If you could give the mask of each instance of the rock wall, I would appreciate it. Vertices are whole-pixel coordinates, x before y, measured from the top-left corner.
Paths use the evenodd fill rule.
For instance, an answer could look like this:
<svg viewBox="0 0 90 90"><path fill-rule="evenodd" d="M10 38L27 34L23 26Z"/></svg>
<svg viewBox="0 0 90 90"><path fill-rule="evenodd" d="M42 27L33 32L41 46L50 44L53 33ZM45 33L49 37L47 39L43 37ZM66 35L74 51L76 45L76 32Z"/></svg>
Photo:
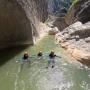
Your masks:
<svg viewBox="0 0 90 90"><path fill-rule="evenodd" d="M72 0L48 0L48 4L49 2L48 7L48 12L52 15L56 16L58 18L54 18L57 19L53 22L53 26L58 27L58 28L61 32L65 27L69 26L66 24L64 17L65 19L66 14L68 11L68 10L70 7L72 3Z"/></svg>
<svg viewBox="0 0 90 90"><path fill-rule="evenodd" d="M77 2L76 3L72 5L67 14L65 18L66 23L69 25L77 21L82 21L80 22L85 23L89 21L90 21L90 0L77 0Z"/></svg>
<svg viewBox="0 0 90 90"><path fill-rule="evenodd" d="M58 44L65 49L75 58L81 62L85 64L89 64L90 66L90 0L77 0L77 2L73 4L66 15L66 17L64 17L64 22L65 20L64 24L62 21L59 26L60 26L60 31L62 32L60 32L55 36L57 44ZM63 29L61 25L67 25L66 29L64 26Z"/></svg>
<svg viewBox="0 0 90 90"><path fill-rule="evenodd" d="M47 18L48 14L47 9L47 4L45 0L0 0L0 48L10 46L16 45L27 44L33 44L33 36L35 36L35 37L39 36L39 31L40 31L39 29L41 28L38 28L41 22L44 22Z"/></svg>
<svg viewBox="0 0 90 90"><path fill-rule="evenodd" d="M56 19L53 23L53 24L56 28L57 26L60 32L61 31L67 27L69 25L65 22L65 18L64 17L60 17Z"/></svg>
<svg viewBox="0 0 90 90"><path fill-rule="evenodd" d="M56 25L61 32L63 29L64 29L68 26L76 22L77 21L82 21L80 22L85 23L89 21L90 21L90 0L74 0L74 1L68 11L65 15L66 16L57 18L55 22L54 23L55 27Z"/></svg>
<svg viewBox="0 0 90 90"><path fill-rule="evenodd" d="M65 14L67 13L67 11L71 4L71 0L47 0L48 2L48 12L53 15L62 17L66 15Z"/></svg>
<svg viewBox="0 0 90 90"><path fill-rule="evenodd" d="M81 22L77 22L73 24L66 28L61 32L59 32L56 36L56 42L62 47L68 51L68 53L69 53L75 58L81 62L83 62L85 64L90 64L90 22L83 24Z"/></svg>

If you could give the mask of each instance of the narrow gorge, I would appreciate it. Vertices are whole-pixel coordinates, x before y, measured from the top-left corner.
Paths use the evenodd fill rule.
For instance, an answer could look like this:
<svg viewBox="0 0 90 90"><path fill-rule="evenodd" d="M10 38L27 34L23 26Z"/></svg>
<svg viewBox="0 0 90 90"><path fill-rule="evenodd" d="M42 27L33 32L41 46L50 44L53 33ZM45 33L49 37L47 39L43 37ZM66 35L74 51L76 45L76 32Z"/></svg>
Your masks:
<svg viewBox="0 0 90 90"><path fill-rule="evenodd" d="M90 90L90 0L0 0L0 90Z"/></svg>
<svg viewBox="0 0 90 90"><path fill-rule="evenodd" d="M61 0L21 0L1 0L0 3L0 43L0 48L11 47L13 46L26 45L34 44L39 39L46 33L47 33L50 29L52 33L56 28L58 33L58 29L60 31L55 37L58 44L59 42L61 46L66 48L70 54L71 53L76 59L78 59L82 61L84 58L86 61L90 61L90 42L89 44L90 38L90 9L90 1L88 0L72 0L74 1L68 0L63 1ZM72 52L76 53L75 54L74 56ZM74 52L73 50L75 49L76 51ZM85 52L85 54L80 52ZM50 23L52 23L51 25L50 27ZM80 54L77 54L78 53Z"/></svg>

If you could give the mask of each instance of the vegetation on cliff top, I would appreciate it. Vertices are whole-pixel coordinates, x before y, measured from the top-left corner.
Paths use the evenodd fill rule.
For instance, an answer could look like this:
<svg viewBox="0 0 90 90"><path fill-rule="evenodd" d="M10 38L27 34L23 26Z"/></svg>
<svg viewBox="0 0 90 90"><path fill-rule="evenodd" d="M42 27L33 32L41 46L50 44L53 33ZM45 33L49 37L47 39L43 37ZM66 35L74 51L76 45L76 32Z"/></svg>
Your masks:
<svg viewBox="0 0 90 90"><path fill-rule="evenodd" d="M72 0L72 4L74 4L79 0Z"/></svg>

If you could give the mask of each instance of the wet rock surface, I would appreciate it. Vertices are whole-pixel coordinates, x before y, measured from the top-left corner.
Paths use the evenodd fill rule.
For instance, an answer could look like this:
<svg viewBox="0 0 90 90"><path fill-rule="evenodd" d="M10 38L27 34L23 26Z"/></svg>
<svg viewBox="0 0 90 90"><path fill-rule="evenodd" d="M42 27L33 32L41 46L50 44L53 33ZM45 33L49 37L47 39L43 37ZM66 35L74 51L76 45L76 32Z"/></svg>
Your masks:
<svg viewBox="0 0 90 90"><path fill-rule="evenodd" d="M59 42L59 46L60 45L68 51L71 55L77 59L82 61L83 60L89 61L90 64L90 22L88 22L84 24L81 23L81 22L77 22L73 24L66 28L61 32L57 34L56 35L56 40L58 44Z"/></svg>

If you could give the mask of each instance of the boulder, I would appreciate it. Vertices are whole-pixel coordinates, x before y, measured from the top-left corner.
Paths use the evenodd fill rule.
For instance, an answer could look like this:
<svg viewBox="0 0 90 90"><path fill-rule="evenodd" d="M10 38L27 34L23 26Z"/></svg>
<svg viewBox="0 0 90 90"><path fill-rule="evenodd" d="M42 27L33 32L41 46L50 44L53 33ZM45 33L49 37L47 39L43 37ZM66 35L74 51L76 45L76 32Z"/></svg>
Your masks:
<svg viewBox="0 0 90 90"><path fill-rule="evenodd" d="M48 33L50 34L48 35L54 35L58 33L59 31L57 27L52 28L51 31L50 29Z"/></svg>
<svg viewBox="0 0 90 90"><path fill-rule="evenodd" d="M62 31L56 34L55 37L56 43L57 43L63 48L67 50L68 52L69 53L75 58L81 62L88 63L86 62L90 62L90 22L88 22L84 24L82 24L82 23L78 21L78 22L75 23L66 28Z"/></svg>
<svg viewBox="0 0 90 90"><path fill-rule="evenodd" d="M63 17L58 17L58 19L57 17L53 23L53 25L59 29L59 31L61 31L67 27L69 25L65 22L65 18Z"/></svg>
<svg viewBox="0 0 90 90"><path fill-rule="evenodd" d="M85 37L85 42L90 43L90 37L86 38Z"/></svg>
<svg viewBox="0 0 90 90"><path fill-rule="evenodd" d="M88 53L84 51L79 50L76 48L75 48L72 53L72 56L79 61L85 64L90 64L90 53Z"/></svg>
<svg viewBox="0 0 90 90"><path fill-rule="evenodd" d="M68 49L69 43L67 42L63 42L65 43L60 43L61 47L65 49Z"/></svg>

